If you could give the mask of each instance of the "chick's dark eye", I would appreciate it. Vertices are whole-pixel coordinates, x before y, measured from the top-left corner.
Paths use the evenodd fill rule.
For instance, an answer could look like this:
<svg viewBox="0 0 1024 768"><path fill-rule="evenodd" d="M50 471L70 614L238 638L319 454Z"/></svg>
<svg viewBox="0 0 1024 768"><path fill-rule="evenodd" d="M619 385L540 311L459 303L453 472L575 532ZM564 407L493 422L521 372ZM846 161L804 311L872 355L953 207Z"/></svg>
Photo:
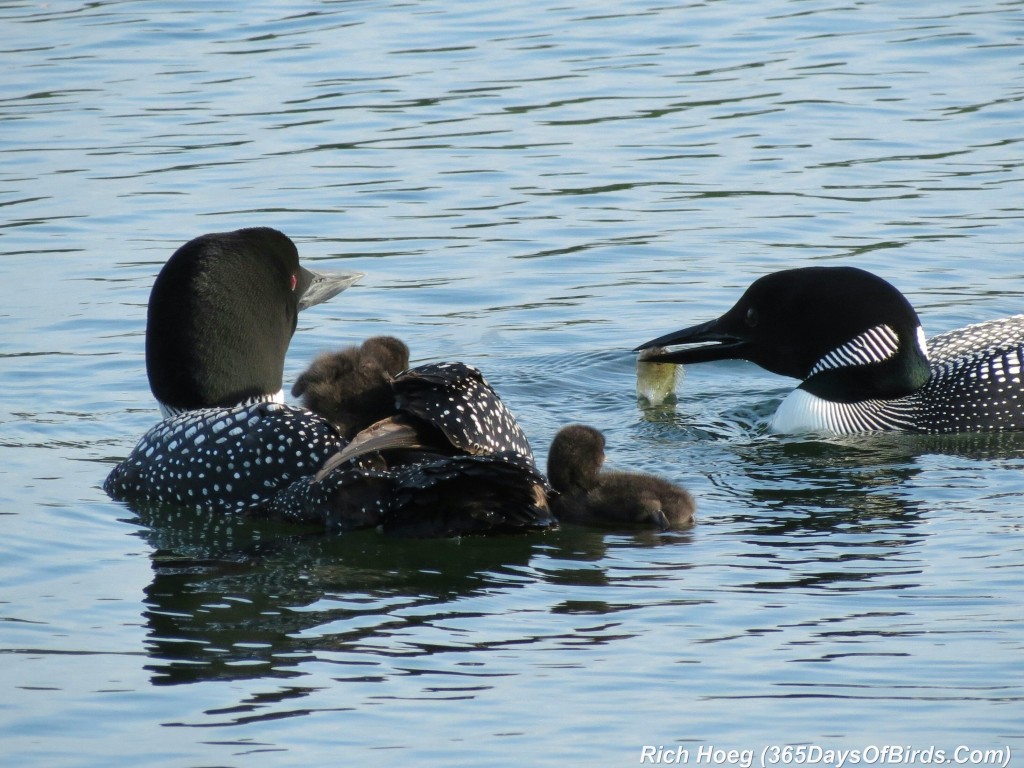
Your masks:
<svg viewBox="0 0 1024 768"><path fill-rule="evenodd" d="M749 307L746 313L745 320L747 326L752 328L757 326L759 321L759 314L756 308L752 307Z"/></svg>

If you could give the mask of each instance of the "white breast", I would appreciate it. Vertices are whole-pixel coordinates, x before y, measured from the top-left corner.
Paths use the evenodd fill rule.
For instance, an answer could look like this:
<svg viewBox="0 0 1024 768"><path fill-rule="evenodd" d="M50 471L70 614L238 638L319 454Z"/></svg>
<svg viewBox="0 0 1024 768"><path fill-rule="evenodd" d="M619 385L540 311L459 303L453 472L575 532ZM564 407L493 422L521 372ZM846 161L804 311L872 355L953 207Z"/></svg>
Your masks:
<svg viewBox="0 0 1024 768"><path fill-rule="evenodd" d="M815 434L832 436L853 434L875 431L912 429L914 405L911 397L889 400L870 399L853 403L842 403L825 400L802 389L795 389L783 400L773 417L770 426L772 431L781 434Z"/></svg>
<svg viewBox="0 0 1024 768"><path fill-rule="evenodd" d="M772 418L770 425L772 431L779 434L814 434L835 435L846 433L836 429L832 413L838 404L826 401L802 389L794 389L781 403Z"/></svg>

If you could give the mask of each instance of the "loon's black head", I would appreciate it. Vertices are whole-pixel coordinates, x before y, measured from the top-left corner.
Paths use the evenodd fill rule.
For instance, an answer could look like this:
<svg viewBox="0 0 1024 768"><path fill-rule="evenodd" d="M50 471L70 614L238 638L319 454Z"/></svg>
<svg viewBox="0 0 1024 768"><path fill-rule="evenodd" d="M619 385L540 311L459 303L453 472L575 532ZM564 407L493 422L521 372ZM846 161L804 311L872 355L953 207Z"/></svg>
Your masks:
<svg viewBox="0 0 1024 768"><path fill-rule="evenodd" d="M285 354L296 327L298 311L331 298L359 279L362 273L331 274L315 273L300 266L297 248L287 236L271 228L252 228L200 236L183 245L170 258L158 274L149 299L146 344L147 371L153 396L165 406L177 411L216 406L227 406L277 393L282 387Z"/></svg>
<svg viewBox="0 0 1024 768"><path fill-rule="evenodd" d="M726 359L747 359L772 372L801 379L801 388L827 400L852 402L873 398L892 398L910 394L925 384L930 374L920 323L915 310L895 287L873 274L854 267L810 267L772 273L753 282L733 308L715 320L671 333L640 345L637 350L686 344L702 345L650 356L649 362L695 363Z"/></svg>

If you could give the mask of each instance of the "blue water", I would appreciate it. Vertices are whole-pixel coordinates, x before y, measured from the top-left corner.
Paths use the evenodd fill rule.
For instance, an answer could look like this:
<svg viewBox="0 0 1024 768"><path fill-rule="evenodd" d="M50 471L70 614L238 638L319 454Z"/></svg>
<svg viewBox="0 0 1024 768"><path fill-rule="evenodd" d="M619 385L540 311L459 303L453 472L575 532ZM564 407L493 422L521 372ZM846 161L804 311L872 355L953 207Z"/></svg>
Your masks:
<svg viewBox="0 0 1024 768"><path fill-rule="evenodd" d="M805 264L856 264L889 278L916 304L929 334L1021 311L1024 286L1024 3L780 1L695 3L308 2L19 2L0 2L0 391L0 651L0 737L6 766L639 765L644 746L759 750L784 743L859 750L883 746L1024 750L1024 437L930 439L883 436L827 441L769 437L763 425L792 383L740 362L689 367L672 406L644 407L636 399L633 345L724 311L756 275ZM408 341L416 361L460 359L480 366L520 418L542 462L559 426L582 420L607 432L610 464L656 472L688 486L699 501L697 527L663 535L575 529L512 539L402 542L367 533L324 540L283 529L191 515L145 520L102 494L102 477L156 418L142 366L145 305L154 274L174 248L197 234L259 224L288 232L313 267L364 270L363 283L303 315L285 367L290 382L316 352L388 331Z"/></svg>

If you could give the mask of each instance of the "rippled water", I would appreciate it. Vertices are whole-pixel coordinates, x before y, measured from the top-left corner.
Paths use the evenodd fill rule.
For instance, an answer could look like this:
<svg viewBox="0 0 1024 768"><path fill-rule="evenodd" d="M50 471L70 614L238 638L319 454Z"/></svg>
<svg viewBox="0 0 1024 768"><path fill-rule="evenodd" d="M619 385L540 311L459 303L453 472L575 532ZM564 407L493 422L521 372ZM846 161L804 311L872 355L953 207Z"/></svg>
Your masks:
<svg viewBox="0 0 1024 768"><path fill-rule="evenodd" d="M720 314L758 274L808 263L853 263L887 276L912 298L930 334L1021 311L1024 229L1024 3L804 2L710 3L280 2L0 2L0 313L0 476L4 764L61 766L358 765L639 765L643 745L756 749L787 742L856 749L887 745L1023 749L1021 655L1024 648L1024 437L935 439L884 436L826 442L766 436L763 422L792 383L738 362L689 368L674 406L642 408L635 397L632 347L658 334ZM659 535L571 529L519 539L408 542L364 534L328 539L247 523L133 513L101 493L102 477L156 418L142 369L145 304L155 271L177 245L200 233L258 224L276 226L295 238L305 261L367 272L362 285L303 315L285 370L291 381L315 352L387 330L409 341L415 360L460 359L479 365L519 415L541 458L560 424L584 420L607 431L611 463L654 471L687 485L698 499L700 523L690 532Z"/></svg>

